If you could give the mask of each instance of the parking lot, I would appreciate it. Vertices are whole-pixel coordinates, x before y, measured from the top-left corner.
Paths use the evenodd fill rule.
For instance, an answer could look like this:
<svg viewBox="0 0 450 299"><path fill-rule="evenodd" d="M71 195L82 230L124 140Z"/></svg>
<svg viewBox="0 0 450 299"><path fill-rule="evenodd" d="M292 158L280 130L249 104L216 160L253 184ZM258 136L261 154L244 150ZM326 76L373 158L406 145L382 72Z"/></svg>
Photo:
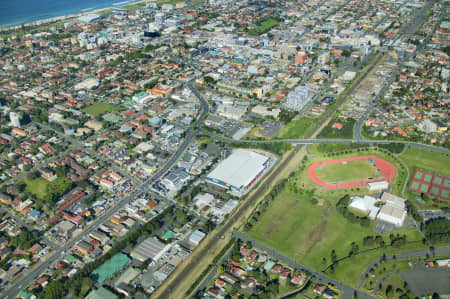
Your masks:
<svg viewBox="0 0 450 299"><path fill-rule="evenodd" d="M376 221L374 225L374 232L377 233L387 233L405 229L414 226L414 222L410 219L407 219L402 227L398 227L391 223L385 222L386 221L376 220Z"/></svg>
<svg viewBox="0 0 450 299"><path fill-rule="evenodd" d="M433 293L437 293L441 295L450 294L450 273L446 267L434 268L430 268L426 269L424 265L420 264L415 270L405 271L401 273L402 278L407 282L410 289L413 295L421 297L423 296L432 295Z"/></svg>

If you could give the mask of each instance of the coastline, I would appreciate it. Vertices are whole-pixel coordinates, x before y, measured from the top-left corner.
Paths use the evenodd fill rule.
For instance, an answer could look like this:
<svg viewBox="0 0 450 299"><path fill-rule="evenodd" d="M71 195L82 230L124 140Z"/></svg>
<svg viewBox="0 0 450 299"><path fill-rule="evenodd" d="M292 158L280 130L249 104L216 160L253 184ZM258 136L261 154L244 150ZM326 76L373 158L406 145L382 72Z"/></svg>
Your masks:
<svg viewBox="0 0 450 299"><path fill-rule="evenodd" d="M21 29L24 25L25 27L30 26L42 26L47 24L75 18L91 13L99 13L116 7L121 8L125 6L141 3L146 3L151 1L147 0L133 0L123 1L117 0L123 4L112 6L108 6L101 8L94 9L86 8L79 12L64 15L45 19L22 23L17 25L5 25L5 27L0 26L0 34L4 32L4 31L8 31L17 29Z"/></svg>

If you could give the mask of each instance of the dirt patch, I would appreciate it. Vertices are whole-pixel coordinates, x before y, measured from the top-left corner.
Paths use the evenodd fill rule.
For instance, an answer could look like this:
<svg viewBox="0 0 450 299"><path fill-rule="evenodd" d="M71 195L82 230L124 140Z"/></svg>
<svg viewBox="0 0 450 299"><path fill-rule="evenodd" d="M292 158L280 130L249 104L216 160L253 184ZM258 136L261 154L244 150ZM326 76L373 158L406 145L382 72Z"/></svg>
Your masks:
<svg viewBox="0 0 450 299"><path fill-rule="evenodd" d="M300 248L298 248L296 252L296 256L304 256L309 254L311 250L315 247L317 243L321 241L323 235L327 227L328 223L326 216L328 215L332 207L330 204L326 210L325 210L323 214L324 220L322 221L316 226L310 232L308 236L308 240L306 243L302 244ZM323 205L323 201L322 199L322 203Z"/></svg>

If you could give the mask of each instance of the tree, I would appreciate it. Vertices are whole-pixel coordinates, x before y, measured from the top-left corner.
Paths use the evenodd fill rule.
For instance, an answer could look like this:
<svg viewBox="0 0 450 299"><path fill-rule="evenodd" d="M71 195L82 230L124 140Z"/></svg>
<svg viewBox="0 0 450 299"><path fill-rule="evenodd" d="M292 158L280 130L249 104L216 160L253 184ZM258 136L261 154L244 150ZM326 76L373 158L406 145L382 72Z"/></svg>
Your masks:
<svg viewBox="0 0 450 299"><path fill-rule="evenodd" d="M20 181L15 184L15 185L19 192L23 192L24 191L26 187L26 183L22 181Z"/></svg>
<svg viewBox="0 0 450 299"><path fill-rule="evenodd" d="M37 179L40 175L39 171L35 170L37 171L30 172L30 173L26 175L26 178L29 180L33 180Z"/></svg>
<svg viewBox="0 0 450 299"><path fill-rule="evenodd" d="M337 257L334 249L332 249L331 254L331 259L334 264L337 260Z"/></svg>
<svg viewBox="0 0 450 299"><path fill-rule="evenodd" d="M66 295L66 291L64 288L64 284L59 280L54 280L49 283L46 287L44 291L43 297L46 299L57 299L62 298Z"/></svg>
<svg viewBox="0 0 450 299"><path fill-rule="evenodd" d="M279 292L279 283L278 279L275 279L269 282L268 283L266 287L266 292L272 293L273 295L277 295Z"/></svg>
<svg viewBox="0 0 450 299"><path fill-rule="evenodd" d="M329 269L330 273L333 274L334 274L335 270L333 265L331 265Z"/></svg>
<svg viewBox="0 0 450 299"><path fill-rule="evenodd" d="M209 76L205 76L204 79L205 83L210 84L214 83L214 79L213 78Z"/></svg>
<svg viewBox="0 0 450 299"><path fill-rule="evenodd" d="M219 266L217 270L217 274L219 275L223 273L224 273L224 269L222 265L220 266Z"/></svg>
<svg viewBox="0 0 450 299"><path fill-rule="evenodd" d="M350 57L351 53L351 51L347 49L346 49L342 51L342 56L347 57L347 58Z"/></svg>
<svg viewBox="0 0 450 299"><path fill-rule="evenodd" d="M393 296L394 292L392 285L388 285L386 288L386 292L385 293L388 298Z"/></svg>

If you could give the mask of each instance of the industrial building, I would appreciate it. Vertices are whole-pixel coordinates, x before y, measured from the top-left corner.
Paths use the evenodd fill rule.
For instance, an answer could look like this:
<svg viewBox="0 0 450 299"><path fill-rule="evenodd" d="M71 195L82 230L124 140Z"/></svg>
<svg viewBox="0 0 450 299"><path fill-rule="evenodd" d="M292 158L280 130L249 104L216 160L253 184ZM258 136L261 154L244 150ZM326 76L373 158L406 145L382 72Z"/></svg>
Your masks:
<svg viewBox="0 0 450 299"><path fill-rule="evenodd" d="M170 244L166 245L156 239L157 238L150 237L142 242L132 250L130 256L137 260L142 262L151 259L152 261L156 261L160 259L163 254L169 250L171 246Z"/></svg>
<svg viewBox="0 0 450 299"><path fill-rule="evenodd" d="M206 179L207 182L221 187L234 190L238 192L248 190L261 176L265 169L267 169L270 163L270 159L266 156L251 150L239 149L235 149L230 156L218 164L218 165L213 171L209 173Z"/></svg>
<svg viewBox="0 0 450 299"><path fill-rule="evenodd" d="M102 283L106 280L113 276L116 273L125 267L131 260L128 256L122 253L119 253L115 255L109 260L97 269L92 272L91 276L96 282L101 284Z"/></svg>
<svg viewBox="0 0 450 299"><path fill-rule="evenodd" d="M373 191L386 190L389 188L389 183L387 181L383 180L383 181L372 182L368 183L368 187L369 191Z"/></svg>
<svg viewBox="0 0 450 299"><path fill-rule="evenodd" d="M351 197L352 201L348 207L359 211L362 213L367 214L370 219L373 220L375 219L380 209L376 205L377 201L379 200L371 196L365 195L364 197L356 196Z"/></svg>
<svg viewBox="0 0 450 299"><path fill-rule="evenodd" d="M373 220L376 219L393 224L397 226L402 226L407 215L406 207L405 202L406 200L387 192L384 192L379 200L371 196L367 196L367 195L363 197L355 196L352 197L352 201L348 207L359 211L368 215L369 218ZM376 205L378 203L385 203L381 208Z"/></svg>
<svg viewBox="0 0 450 299"><path fill-rule="evenodd" d="M206 234L198 230L197 230L193 232L189 238L189 242L195 246L198 246L203 239L205 238Z"/></svg>
<svg viewBox="0 0 450 299"><path fill-rule="evenodd" d="M397 226L402 226L407 215L405 199L398 197L390 193L384 192L381 198L381 201L386 203L381 209L378 215L377 219L385 221L396 225Z"/></svg>

